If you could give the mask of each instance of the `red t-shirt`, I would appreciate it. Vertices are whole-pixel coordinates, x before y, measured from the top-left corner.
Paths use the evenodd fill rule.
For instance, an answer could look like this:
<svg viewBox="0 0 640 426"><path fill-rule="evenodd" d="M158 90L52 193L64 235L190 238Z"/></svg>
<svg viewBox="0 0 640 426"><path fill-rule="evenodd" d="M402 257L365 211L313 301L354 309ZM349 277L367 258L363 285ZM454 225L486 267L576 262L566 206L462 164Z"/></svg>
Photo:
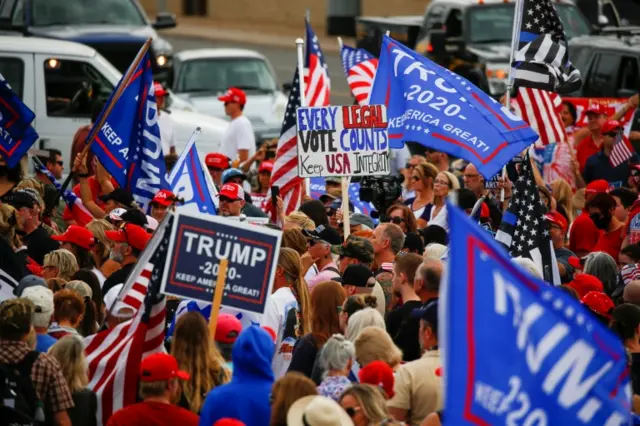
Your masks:
<svg viewBox="0 0 640 426"><path fill-rule="evenodd" d="M602 233L602 231L597 228L589 216L586 210L574 220L570 230L569 247L571 251L575 253L582 252L591 252L599 240Z"/></svg>
<svg viewBox="0 0 640 426"><path fill-rule="evenodd" d="M173 426L177 425L182 426L198 426L199 418L197 415L190 411L175 405L156 402L141 402L124 408L116 412L107 422L107 426L137 426L141 425L150 426L164 426L169 425Z"/></svg>
<svg viewBox="0 0 640 426"><path fill-rule="evenodd" d="M600 152L600 147L596 145L593 141L592 137L590 134L582 140L579 144L576 149L576 158L579 164L580 173L583 173L586 163L589 157Z"/></svg>
<svg viewBox="0 0 640 426"><path fill-rule="evenodd" d="M620 226L618 229L611 232L605 233L602 234L593 250L594 252L598 252L598 251L607 253L612 256L617 264L619 255L621 248L622 242L624 238L623 232L624 226Z"/></svg>

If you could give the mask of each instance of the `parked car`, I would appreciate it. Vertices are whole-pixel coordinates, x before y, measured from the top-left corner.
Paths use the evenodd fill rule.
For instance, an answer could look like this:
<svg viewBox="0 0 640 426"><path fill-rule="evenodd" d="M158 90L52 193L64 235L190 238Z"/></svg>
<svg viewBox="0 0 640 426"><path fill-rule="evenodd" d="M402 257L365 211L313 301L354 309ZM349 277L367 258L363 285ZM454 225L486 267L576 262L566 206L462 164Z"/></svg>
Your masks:
<svg viewBox="0 0 640 426"><path fill-rule="evenodd" d="M172 65L173 50L169 42L158 36L155 30L176 27L175 15L167 13L159 13L155 21L151 22L137 0L0 0L0 31L14 35L32 36L78 42L93 47L115 66L119 71L124 73L144 42L151 37L153 41L150 51L155 79L166 80Z"/></svg>
<svg viewBox="0 0 640 426"><path fill-rule="evenodd" d="M61 150L65 163L70 164L70 156L73 137L77 129L90 123L92 106L95 99L109 95L122 77L121 73L108 61L91 47L71 42L29 37L1 37L0 42L0 72L18 95L37 115L33 124L40 137L36 145L39 149L56 148ZM178 153L182 150L196 127L201 127L202 132L197 141L197 146L202 153L217 151L228 123L220 119L188 110L193 107L183 101L177 101L170 107Z"/></svg>
<svg viewBox="0 0 640 426"><path fill-rule="evenodd" d="M247 102L243 112L252 123L258 144L279 136L286 107L287 99L279 87L272 67L267 58L258 52L244 49L211 48L180 51L175 54L173 74L170 87L176 95L191 102L199 112L226 119L223 103L217 99L230 87L236 87L244 90L247 95Z"/></svg>

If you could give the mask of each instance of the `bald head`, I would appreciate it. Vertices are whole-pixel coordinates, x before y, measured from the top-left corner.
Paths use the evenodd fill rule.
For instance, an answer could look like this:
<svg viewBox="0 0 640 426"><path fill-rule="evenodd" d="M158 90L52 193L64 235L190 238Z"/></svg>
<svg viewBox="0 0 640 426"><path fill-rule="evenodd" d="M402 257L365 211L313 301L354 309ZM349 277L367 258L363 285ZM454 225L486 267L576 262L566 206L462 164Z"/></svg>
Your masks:
<svg viewBox="0 0 640 426"><path fill-rule="evenodd" d="M444 264L441 260L435 259L427 259L419 267L416 273L414 284L414 290L418 295L423 303L430 299L438 297L439 295L440 282L444 268Z"/></svg>
<svg viewBox="0 0 640 426"><path fill-rule="evenodd" d="M475 165L470 162L466 167L463 175L464 187L469 189L474 192L477 196L483 192L484 188L484 180L478 171Z"/></svg>
<svg viewBox="0 0 640 426"><path fill-rule="evenodd" d="M640 305L640 280L634 280L625 286L623 293L623 298L624 302L633 304Z"/></svg>

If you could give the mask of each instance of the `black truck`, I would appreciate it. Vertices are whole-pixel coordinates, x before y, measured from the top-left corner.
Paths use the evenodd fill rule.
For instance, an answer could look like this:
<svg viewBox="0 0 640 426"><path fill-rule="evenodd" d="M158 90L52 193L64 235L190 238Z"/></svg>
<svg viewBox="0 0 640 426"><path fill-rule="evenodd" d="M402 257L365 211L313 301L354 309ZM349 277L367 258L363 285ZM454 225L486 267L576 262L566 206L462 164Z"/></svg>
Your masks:
<svg viewBox="0 0 640 426"><path fill-rule="evenodd" d="M356 30L357 46L365 49L378 56L382 35L388 30L391 37L466 78L494 97L500 97L506 90L515 6L515 1L493 0L432 0L426 8L424 16L408 16L377 18L358 17ZM597 32L602 25L620 25L620 14L611 0L578 0L578 2L568 1L557 1L555 6L568 38L584 36Z"/></svg>

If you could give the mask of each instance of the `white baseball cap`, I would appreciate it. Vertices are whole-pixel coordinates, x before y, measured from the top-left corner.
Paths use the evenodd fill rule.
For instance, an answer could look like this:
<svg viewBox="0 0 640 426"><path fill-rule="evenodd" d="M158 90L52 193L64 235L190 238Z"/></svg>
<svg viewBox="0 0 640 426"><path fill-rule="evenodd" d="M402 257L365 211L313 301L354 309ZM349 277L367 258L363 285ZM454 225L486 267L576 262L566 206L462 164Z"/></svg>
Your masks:
<svg viewBox="0 0 640 426"><path fill-rule="evenodd" d="M53 312L54 308L53 293L49 288L42 286L34 286L24 289L21 297L25 298L31 301L41 313L46 313Z"/></svg>
<svg viewBox="0 0 640 426"><path fill-rule="evenodd" d="M104 301L106 310L111 316L122 319L126 319L130 318L134 316L135 312L134 308L131 306L126 304L119 300L117 300L119 295L123 288L124 284L118 284L110 289L104 297Z"/></svg>

